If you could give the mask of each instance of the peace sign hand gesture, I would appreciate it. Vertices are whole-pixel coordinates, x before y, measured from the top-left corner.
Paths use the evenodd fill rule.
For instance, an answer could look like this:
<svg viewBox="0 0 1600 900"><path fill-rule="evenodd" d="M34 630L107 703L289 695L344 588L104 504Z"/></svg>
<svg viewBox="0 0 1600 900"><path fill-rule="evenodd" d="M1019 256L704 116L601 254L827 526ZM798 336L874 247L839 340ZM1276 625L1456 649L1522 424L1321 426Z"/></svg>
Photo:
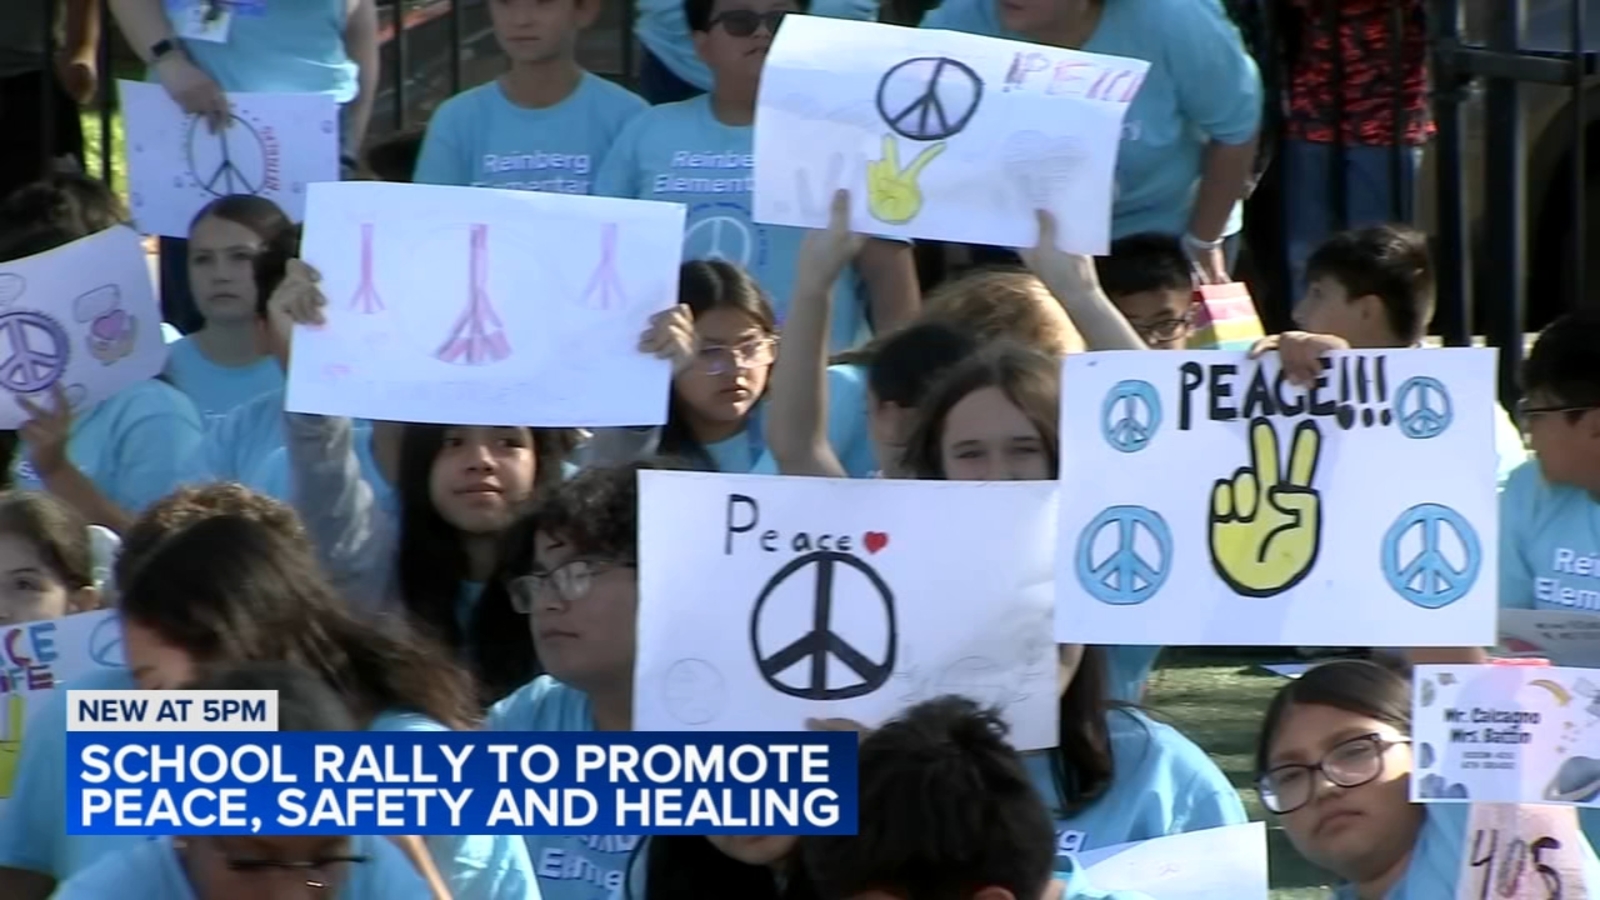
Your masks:
<svg viewBox="0 0 1600 900"><path fill-rule="evenodd" d="M945 148L943 141L927 147L904 169L899 166L897 142L892 135L884 135L882 146L883 158L867 163L866 172L869 210L873 217L889 224L905 224L915 218L922 206L922 196L918 180L923 171Z"/></svg>
<svg viewBox="0 0 1600 900"><path fill-rule="evenodd" d="M1272 423L1261 417L1251 423L1252 464L1236 471L1232 480L1222 478L1214 484L1209 530L1213 564L1219 576L1239 595L1267 598L1283 592L1300 582L1313 568L1320 546L1320 494L1312 485L1320 455L1320 432L1315 422L1303 421L1296 428L1287 465L1287 476L1280 479L1278 435Z"/></svg>

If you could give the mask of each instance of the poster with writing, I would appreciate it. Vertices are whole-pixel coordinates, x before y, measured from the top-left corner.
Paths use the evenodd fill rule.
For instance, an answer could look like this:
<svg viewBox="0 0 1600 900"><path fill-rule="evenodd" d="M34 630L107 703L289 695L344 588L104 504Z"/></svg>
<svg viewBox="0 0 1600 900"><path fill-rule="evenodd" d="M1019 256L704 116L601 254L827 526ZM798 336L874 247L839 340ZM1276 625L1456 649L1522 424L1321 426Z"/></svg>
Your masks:
<svg viewBox="0 0 1600 900"><path fill-rule="evenodd" d="M160 313L141 239L131 228L115 227L40 254L0 264L0 388L13 395L28 395L49 407L53 390L60 387L74 408L83 410L129 386L160 374L167 358ZM17 429L28 419L26 411L9 397L0 400L0 429Z"/></svg>
<svg viewBox="0 0 1600 900"><path fill-rule="evenodd" d="M1543 658L1558 666L1600 669L1600 614L1572 611L1502 609L1499 614L1500 646L1505 653L1512 656L1527 656Z"/></svg>
<svg viewBox="0 0 1600 900"><path fill-rule="evenodd" d="M1116 352L1073 355L1065 361L1061 421L1062 490L1056 635L1063 642L1164 645L1463 646L1494 644L1498 532L1494 434L1495 354L1491 349L1352 351L1326 359L1315 385L1299 389L1284 379L1275 353L1256 360L1230 352Z"/></svg>
<svg viewBox="0 0 1600 900"><path fill-rule="evenodd" d="M922 700L955 693L1001 709L1012 727L1011 741L1024 751L1056 745L1058 660L1050 629L1052 558L1056 495L1052 483L980 483L802 478L649 471L640 472L638 627L633 726L640 731L796 731L811 717L851 719L872 727Z"/></svg>
<svg viewBox="0 0 1600 900"><path fill-rule="evenodd" d="M832 193L844 187L853 193L852 227L862 233L1002 246L1031 246L1037 242L1037 209L1055 213L1062 250L1099 255L1108 249L1117 156L1128 106L1143 84L1149 62L955 32L797 15L785 21L769 51L762 71L754 133L754 215L757 222L812 228L827 226Z"/></svg>
<svg viewBox="0 0 1600 900"><path fill-rule="evenodd" d="M125 667L120 624L112 610L103 610L0 628L0 806L11 797L30 711L48 693L97 669L112 669Z"/></svg>
<svg viewBox="0 0 1600 900"><path fill-rule="evenodd" d="M377 420L448 424L590 427L662 424L666 420L671 364L637 348L652 315L676 304L685 209L678 204L538 192L350 181L311 187L302 256L320 272L326 325L297 328L287 380L287 410Z"/></svg>
<svg viewBox="0 0 1600 900"><path fill-rule="evenodd" d="M1471 805L1455 900L1484 900L1491 897L1509 900L1588 900L1599 885L1589 885L1585 849L1586 841L1575 809L1569 807L1480 803Z"/></svg>
<svg viewBox="0 0 1600 900"><path fill-rule="evenodd" d="M124 121L131 210L142 233L185 238L193 217L212 200L234 194L256 195L274 202L296 222L303 220L308 186L314 183L340 180L340 133L338 105L330 95L291 93L228 93L230 113L225 127L214 131L204 119L185 113L158 83L118 81Z"/></svg>
<svg viewBox="0 0 1600 900"><path fill-rule="evenodd" d="M1077 858L1086 871L1086 879L1099 891L1129 891L1148 896L1152 900L1213 900L1222 896L1235 900L1265 900L1269 896L1267 840L1264 822L1251 823L1182 833L1078 853Z"/></svg>
<svg viewBox="0 0 1600 900"><path fill-rule="evenodd" d="M1414 679L1413 750L1417 765L1410 784L1413 800L1427 802L1542 803L1600 807L1600 670L1508 665L1492 666L1418 666Z"/></svg>

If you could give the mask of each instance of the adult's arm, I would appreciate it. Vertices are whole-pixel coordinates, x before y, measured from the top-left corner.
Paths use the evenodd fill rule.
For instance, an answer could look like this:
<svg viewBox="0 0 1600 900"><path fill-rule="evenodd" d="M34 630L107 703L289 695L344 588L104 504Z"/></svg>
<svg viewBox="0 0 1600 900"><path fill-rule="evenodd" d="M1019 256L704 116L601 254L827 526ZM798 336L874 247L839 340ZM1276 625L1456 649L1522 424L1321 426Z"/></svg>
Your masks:
<svg viewBox="0 0 1600 900"><path fill-rule="evenodd" d="M1206 242L1220 238L1237 203L1245 196L1252 174L1264 100L1260 73L1237 28L1218 3L1169 0L1163 10L1162 48L1176 91L1179 111L1189 124L1210 136L1204 155L1200 183L1188 223L1189 234Z"/></svg>
<svg viewBox="0 0 1600 900"><path fill-rule="evenodd" d="M344 149L349 154L359 156L370 123L380 79L380 57L378 43L378 19L375 0L349 0L344 36L346 54L358 65L358 94L347 106L344 113L345 136Z"/></svg>
<svg viewBox="0 0 1600 900"><path fill-rule="evenodd" d="M109 0L109 7L126 41L139 58L147 64L153 63L150 49L163 40L176 40L176 33L164 10L162 0Z"/></svg>
<svg viewBox="0 0 1600 900"><path fill-rule="evenodd" d="M886 333L916 318L921 306L920 287L911 243L903 241L878 239L867 239L855 261L856 270L865 284L869 298L873 328L876 333Z"/></svg>

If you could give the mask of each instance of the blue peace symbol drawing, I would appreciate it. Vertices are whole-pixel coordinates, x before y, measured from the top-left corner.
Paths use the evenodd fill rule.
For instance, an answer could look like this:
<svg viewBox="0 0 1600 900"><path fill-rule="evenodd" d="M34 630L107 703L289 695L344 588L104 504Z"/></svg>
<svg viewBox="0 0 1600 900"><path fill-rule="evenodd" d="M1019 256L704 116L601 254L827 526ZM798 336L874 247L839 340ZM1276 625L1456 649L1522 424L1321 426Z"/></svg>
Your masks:
<svg viewBox="0 0 1600 900"><path fill-rule="evenodd" d="M91 660L98 665L109 668L122 668L127 665L120 622L118 616L112 615L107 617L95 626L88 638L88 653Z"/></svg>
<svg viewBox="0 0 1600 900"><path fill-rule="evenodd" d="M1161 420L1161 408L1159 394L1151 383L1141 380L1125 380L1117 383L1108 392L1102 406L1100 422L1104 438L1110 446L1123 453L1134 453L1146 447L1157 433Z"/></svg>
<svg viewBox="0 0 1600 900"><path fill-rule="evenodd" d="M1481 543L1475 531L1465 517L1449 507L1434 503L1416 504L1403 512L1385 534L1382 545L1382 572L1390 587L1404 599L1422 608L1437 609L1450 605L1465 596L1475 582L1481 568L1483 556ZM1443 552L1443 530L1446 526L1453 531L1461 546L1464 558L1460 566L1455 565ZM1408 560L1401 559L1402 542L1411 531L1421 527L1421 551Z"/></svg>
<svg viewBox="0 0 1600 900"><path fill-rule="evenodd" d="M20 310L0 314L0 386L17 393L34 393L48 389L65 374L70 354L70 343L66 331L50 317L34 311Z"/></svg>
<svg viewBox="0 0 1600 900"><path fill-rule="evenodd" d="M1169 526L1158 513L1143 506L1120 505L1106 508L1086 526L1080 535L1075 560L1077 578L1086 592L1102 602L1113 605L1135 605L1149 600L1164 584L1172 567L1172 538ZM1113 526L1117 529L1117 547L1102 560L1095 560L1095 546L1102 533ZM1156 549L1156 558L1153 562L1140 555L1138 541L1141 531L1148 534Z"/></svg>
<svg viewBox="0 0 1600 900"><path fill-rule="evenodd" d="M1453 407L1451 398L1443 383L1435 378L1427 376L1415 376L1402 383L1397 391L1394 406L1395 418L1403 435L1412 439L1431 439L1444 433L1453 421Z"/></svg>

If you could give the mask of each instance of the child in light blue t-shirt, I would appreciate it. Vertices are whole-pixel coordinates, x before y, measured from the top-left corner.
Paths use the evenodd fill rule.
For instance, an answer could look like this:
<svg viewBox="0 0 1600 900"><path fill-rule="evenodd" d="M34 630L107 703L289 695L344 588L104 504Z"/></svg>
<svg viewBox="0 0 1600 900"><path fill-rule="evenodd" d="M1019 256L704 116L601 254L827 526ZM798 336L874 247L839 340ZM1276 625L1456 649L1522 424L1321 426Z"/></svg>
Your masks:
<svg viewBox="0 0 1600 900"><path fill-rule="evenodd" d="M266 254L283 254L292 249L295 238L293 223L274 202L254 195L229 195L213 201L197 213L190 227L187 244L188 284L204 324L199 330L171 344L164 378L189 396L208 423L265 392L283 388L283 371L270 353L261 314L266 298L258 288L256 257Z"/></svg>
<svg viewBox="0 0 1600 900"><path fill-rule="evenodd" d="M645 108L647 103L626 89L581 69L574 56L580 31L592 23L600 7L599 0L504 0L488 5L496 40L510 62L510 69L495 80L452 97L440 106L429 124L414 174L415 182L580 194L593 193L595 171L625 123Z"/></svg>
<svg viewBox="0 0 1600 900"><path fill-rule="evenodd" d="M1600 314L1587 311L1568 314L1551 323L1538 337L1524 365L1520 416L1535 458L1512 474L1500 498L1500 605L1507 608L1600 613L1600 491L1600 353Z"/></svg>
<svg viewBox="0 0 1600 900"><path fill-rule="evenodd" d="M787 316L804 229L758 224L753 219L753 126L756 98L765 53L783 16L803 11L793 0L694 0L683 5L697 50L712 72L714 84L709 94L648 109L629 123L606 158L596 183L596 194L682 203L687 207L684 258L725 260L751 273L771 296L779 325ZM886 330L913 316L919 301L909 244L877 239L867 241L836 286L830 347L841 351L862 342L872 329ZM818 210L827 210L829 197L816 197Z"/></svg>

